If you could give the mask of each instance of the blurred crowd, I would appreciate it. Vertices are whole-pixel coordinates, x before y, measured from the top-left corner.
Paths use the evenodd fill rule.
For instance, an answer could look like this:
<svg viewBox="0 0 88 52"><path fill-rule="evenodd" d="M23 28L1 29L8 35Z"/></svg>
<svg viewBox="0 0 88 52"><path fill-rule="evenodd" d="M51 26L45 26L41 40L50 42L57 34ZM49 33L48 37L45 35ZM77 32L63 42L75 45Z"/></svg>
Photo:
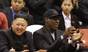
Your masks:
<svg viewBox="0 0 88 52"><path fill-rule="evenodd" d="M85 46L85 41L82 39L86 39L84 38L84 31L87 32L88 32L88 7L88 0L0 0L0 52L88 52L88 47L86 44ZM31 25L40 25L44 26L42 28L38 30L33 33L26 31L26 28ZM87 34L86 36L88 36L88 33ZM30 28L29 30L31 30Z"/></svg>

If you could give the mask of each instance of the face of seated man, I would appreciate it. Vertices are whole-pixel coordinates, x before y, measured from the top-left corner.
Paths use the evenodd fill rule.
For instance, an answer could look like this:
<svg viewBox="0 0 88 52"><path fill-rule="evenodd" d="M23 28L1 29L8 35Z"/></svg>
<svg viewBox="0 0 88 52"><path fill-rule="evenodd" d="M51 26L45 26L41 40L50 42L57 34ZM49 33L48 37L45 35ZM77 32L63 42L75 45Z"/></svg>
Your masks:
<svg viewBox="0 0 88 52"><path fill-rule="evenodd" d="M47 26L48 27L53 30L57 30L58 28L59 23L59 19L58 18L54 18L50 19L51 18L47 18L46 17L45 22ZM57 17L56 15L55 17Z"/></svg>
<svg viewBox="0 0 88 52"><path fill-rule="evenodd" d="M25 31L27 26L28 25L26 20L22 18L17 18L13 21L12 25L12 29L14 33L15 32L17 36L21 36Z"/></svg>

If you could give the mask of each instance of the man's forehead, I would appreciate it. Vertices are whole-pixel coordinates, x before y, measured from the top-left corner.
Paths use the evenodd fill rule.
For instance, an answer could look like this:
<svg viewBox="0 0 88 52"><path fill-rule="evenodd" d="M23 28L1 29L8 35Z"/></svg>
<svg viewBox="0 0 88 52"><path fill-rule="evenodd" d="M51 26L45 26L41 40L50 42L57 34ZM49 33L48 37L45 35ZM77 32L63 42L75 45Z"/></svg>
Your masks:
<svg viewBox="0 0 88 52"><path fill-rule="evenodd" d="M28 22L26 20L21 18L18 18L13 21L15 22Z"/></svg>
<svg viewBox="0 0 88 52"><path fill-rule="evenodd" d="M24 1L22 0L13 0L11 1L16 1L16 2L20 1Z"/></svg>

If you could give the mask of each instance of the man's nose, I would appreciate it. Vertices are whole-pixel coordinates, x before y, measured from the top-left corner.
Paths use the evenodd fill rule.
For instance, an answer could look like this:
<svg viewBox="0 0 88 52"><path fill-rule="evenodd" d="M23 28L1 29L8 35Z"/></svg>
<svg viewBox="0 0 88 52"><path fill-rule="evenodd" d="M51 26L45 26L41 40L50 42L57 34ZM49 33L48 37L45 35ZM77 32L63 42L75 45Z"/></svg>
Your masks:
<svg viewBox="0 0 88 52"><path fill-rule="evenodd" d="M57 23L59 23L59 20L56 20Z"/></svg>
<svg viewBox="0 0 88 52"><path fill-rule="evenodd" d="M19 24L18 28L22 28L21 24L20 26Z"/></svg>
<svg viewBox="0 0 88 52"><path fill-rule="evenodd" d="M18 2L16 2L17 7L18 6Z"/></svg>

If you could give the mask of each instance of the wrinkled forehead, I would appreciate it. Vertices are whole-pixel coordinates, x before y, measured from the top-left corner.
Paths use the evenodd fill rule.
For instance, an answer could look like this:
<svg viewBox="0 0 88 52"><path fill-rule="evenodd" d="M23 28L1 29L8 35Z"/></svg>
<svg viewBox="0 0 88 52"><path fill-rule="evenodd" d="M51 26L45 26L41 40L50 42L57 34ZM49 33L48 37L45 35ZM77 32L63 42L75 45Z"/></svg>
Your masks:
<svg viewBox="0 0 88 52"><path fill-rule="evenodd" d="M24 0L12 0L12 2L24 2Z"/></svg>

